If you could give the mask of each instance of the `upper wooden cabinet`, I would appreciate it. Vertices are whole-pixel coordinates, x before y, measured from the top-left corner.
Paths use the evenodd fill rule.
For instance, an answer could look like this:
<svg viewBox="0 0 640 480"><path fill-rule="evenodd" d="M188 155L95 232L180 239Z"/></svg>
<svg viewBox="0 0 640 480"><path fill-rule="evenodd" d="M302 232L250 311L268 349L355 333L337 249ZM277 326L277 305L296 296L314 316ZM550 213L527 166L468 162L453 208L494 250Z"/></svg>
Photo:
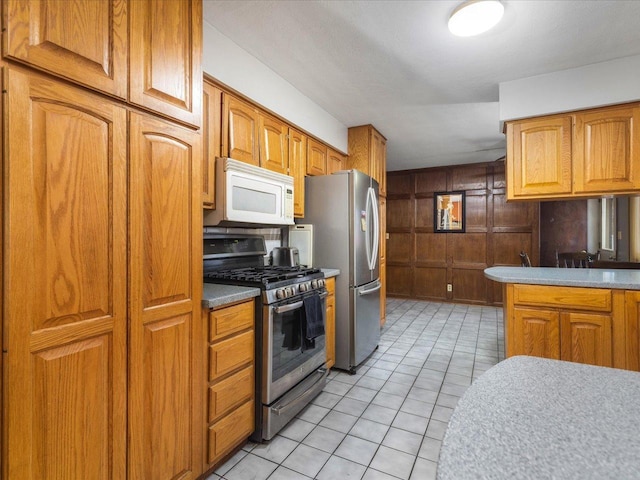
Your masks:
<svg viewBox="0 0 640 480"><path fill-rule="evenodd" d="M304 217L305 185L306 162L307 156L307 136L292 128L289 128L289 158L290 174L294 179L294 217Z"/></svg>
<svg viewBox="0 0 640 480"><path fill-rule="evenodd" d="M200 126L201 118L202 64L202 2L198 0L157 1L151 0L77 0L73 1L7 0L3 26L7 32L3 56L29 65L88 87L129 101L141 107L191 125Z"/></svg>
<svg viewBox="0 0 640 480"><path fill-rule="evenodd" d="M588 111L575 115L575 142L573 152L574 174L574 189L576 193L635 191L636 194L640 188L640 104Z"/></svg>
<svg viewBox="0 0 640 480"><path fill-rule="evenodd" d="M347 160L346 156L328 147L327 152L327 174L331 174L338 171L345 169Z"/></svg>
<svg viewBox="0 0 640 480"><path fill-rule="evenodd" d="M202 174L203 180L203 208L215 209L215 158L221 156L222 102L222 91L218 88L206 82L205 81L203 89L203 118L202 122L203 154Z"/></svg>
<svg viewBox="0 0 640 480"><path fill-rule="evenodd" d="M572 188L571 143L572 120L571 116L553 116L507 124L508 149L507 153L508 191L508 198L529 197L553 195L570 195Z"/></svg>
<svg viewBox="0 0 640 480"><path fill-rule="evenodd" d="M29 65L94 89L125 99L127 95L128 0L106 0L102 1L88 0L71 1L7 0L3 26L6 31L6 40L3 56Z"/></svg>
<svg viewBox="0 0 640 480"><path fill-rule="evenodd" d="M308 175L325 175L327 172L327 147L320 142L312 138L308 138L308 143L306 173Z"/></svg>
<svg viewBox="0 0 640 480"><path fill-rule="evenodd" d="M259 116L257 110L251 105L227 93L223 93L222 138L222 155L241 161L258 166L260 165L259 150L259 145L258 141L259 137Z"/></svg>
<svg viewBox="0 0 640 480"><path fill-rule="evenodd" d="M288 125L272 116L264 114L260 114L259 119L259 129L260 137L259 141L260 149L260 166L269 170L288 175L289 173L289 158Z"/></svg>
<svg viewBox="0 0 640 480"><path fill-rule="evenodd" d="M347 168L357 169L373 177L379 183L379 194L386 197L386 139L371 125L360 126L349 128L348 133L348 153Z"/></svg>
<svg viewBox="0 0 640 480"><path fill-rule="evenodd" d="M609 194L636 194L640 188L640 104L634 104L606 107L560 115L555 115L515 121L506 123L507 147L507 198L511 200L518 199L547 199L594 196Z"/></svg>
<svg viewBox="0 0 640 480"><path fill-rule="evenodd" d="M202 0L177 0L171 1L135 0L129 2L129 56L130 74L129 99L133 103L177 120L200 127L201 119L202 65ZM82 0L87 3L102 3L89 0Z"/></svg>

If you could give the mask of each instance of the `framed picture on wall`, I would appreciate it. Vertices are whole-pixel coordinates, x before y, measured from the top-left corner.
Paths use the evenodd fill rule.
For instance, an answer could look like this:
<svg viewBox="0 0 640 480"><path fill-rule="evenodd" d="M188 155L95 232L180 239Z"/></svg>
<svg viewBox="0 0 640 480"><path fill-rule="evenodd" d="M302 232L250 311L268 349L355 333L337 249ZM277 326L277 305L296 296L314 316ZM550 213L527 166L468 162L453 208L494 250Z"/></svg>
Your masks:
<svg viewBox="0 0 640 480"><path fill-rule="evenodd" d="M458 191L456 192L436 192L434 198L434 232L439 233L465 233L465 191Z"/></svg>

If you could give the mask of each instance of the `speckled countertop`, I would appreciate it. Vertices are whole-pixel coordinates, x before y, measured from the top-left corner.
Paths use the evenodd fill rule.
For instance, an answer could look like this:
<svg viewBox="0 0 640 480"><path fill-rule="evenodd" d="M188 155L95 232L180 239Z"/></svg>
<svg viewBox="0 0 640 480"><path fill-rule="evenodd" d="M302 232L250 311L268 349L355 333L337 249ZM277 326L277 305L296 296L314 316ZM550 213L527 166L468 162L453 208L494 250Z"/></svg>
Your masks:
<svg viewBox="0 0 640 480"><path fill-rule="evenodd" d="M326 279L327 278L334 277L340 274L340 270L339 269L325 268L327 269L323 268L321 270L324 274Z"/></svg>
<svg viewBox="0 0 640 480"><path fill-rule="evenodd" d="M261 292L259 288L247 287L220 284L204 283L203 286L203 291L202 304L203 308L212 308L239 301L248 299L259 296Z"/></svg>
<svg viewBox="0 0 640 480"><path fill-rule="evenodd" d="M622 289L631 290L640 290L640 270L573 268L535 267L528 268L522 267L491 267L484 270L485 276L490 279L503 283L510 283L567 286Z"/></svg>
<svg viewBox="0 0 640 480"><path fill-rule="evenodd" d="M499 363L480 376L465 393L458 403L451 418L441 447L437 475L437 480L466 480L489 479L501 480L580 479L640 479L640 410L637 405L640 398L640 373L628 371L532 357L516 356Z"/></svg>

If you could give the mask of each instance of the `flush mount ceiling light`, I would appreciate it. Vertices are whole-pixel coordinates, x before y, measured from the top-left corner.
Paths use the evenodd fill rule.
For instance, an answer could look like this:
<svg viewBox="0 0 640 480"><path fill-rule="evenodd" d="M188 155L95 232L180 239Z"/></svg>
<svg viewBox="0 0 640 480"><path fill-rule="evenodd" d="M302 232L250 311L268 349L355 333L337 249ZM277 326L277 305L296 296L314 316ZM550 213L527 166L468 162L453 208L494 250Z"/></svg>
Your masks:
<svg viewBox="0 0 640 480"><path fill-rule="evenodd" d="M470 0L458 6L451 15L448 24L449 30L455 35L464 37L477 35L488 30L497 24L502 18L504 11L504 7L500 1L496 0Z"/></svg>

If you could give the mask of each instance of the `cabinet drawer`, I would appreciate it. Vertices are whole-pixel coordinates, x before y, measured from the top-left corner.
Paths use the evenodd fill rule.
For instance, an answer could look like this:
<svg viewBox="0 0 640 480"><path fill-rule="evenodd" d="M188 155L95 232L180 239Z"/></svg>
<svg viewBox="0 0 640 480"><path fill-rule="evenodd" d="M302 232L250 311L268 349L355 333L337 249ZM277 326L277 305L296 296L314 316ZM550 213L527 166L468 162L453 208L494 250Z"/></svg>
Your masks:
<svg viewBox="0 0 640 480"><path fill-rule="evenodd" d="M215 421L234 408L253 397L255 387L254 382L254 369L252 365L227 378L209 387L209 422Z"/></svg>
<svg viewBox="0 0 640 480"><path fill-rule="evenodd" d="M210 342L236 332L252 327L254 322L254 302L250 301L212 311L209 314L209 340Z"/></svg>
<svg viewBox="0 0 640 480"><path fill-rule="evenodd" d="M213 344L209 348L210 353L209 364L209 380L211 381L244 365L253 361L254 357L254 331L251 330Z"/></svg>
<svg viewBox="0 0 640 480"><path fill-rule="evenodd" d="M212 465L236 447L254 431L254 402L250 400L211 426L209 428L208 463Z"/></svg>
<svg viewBox="0 0 640 480"><path fill-rule="evenodd" d="M570 308L574 310L601 311L611 312L612 306L611 290L605 289L573 287L548 286L530 285L520 285L516 284L513 288L514 298L514 304L520 305L545 306L549 306L561 308Z"/></svg>

